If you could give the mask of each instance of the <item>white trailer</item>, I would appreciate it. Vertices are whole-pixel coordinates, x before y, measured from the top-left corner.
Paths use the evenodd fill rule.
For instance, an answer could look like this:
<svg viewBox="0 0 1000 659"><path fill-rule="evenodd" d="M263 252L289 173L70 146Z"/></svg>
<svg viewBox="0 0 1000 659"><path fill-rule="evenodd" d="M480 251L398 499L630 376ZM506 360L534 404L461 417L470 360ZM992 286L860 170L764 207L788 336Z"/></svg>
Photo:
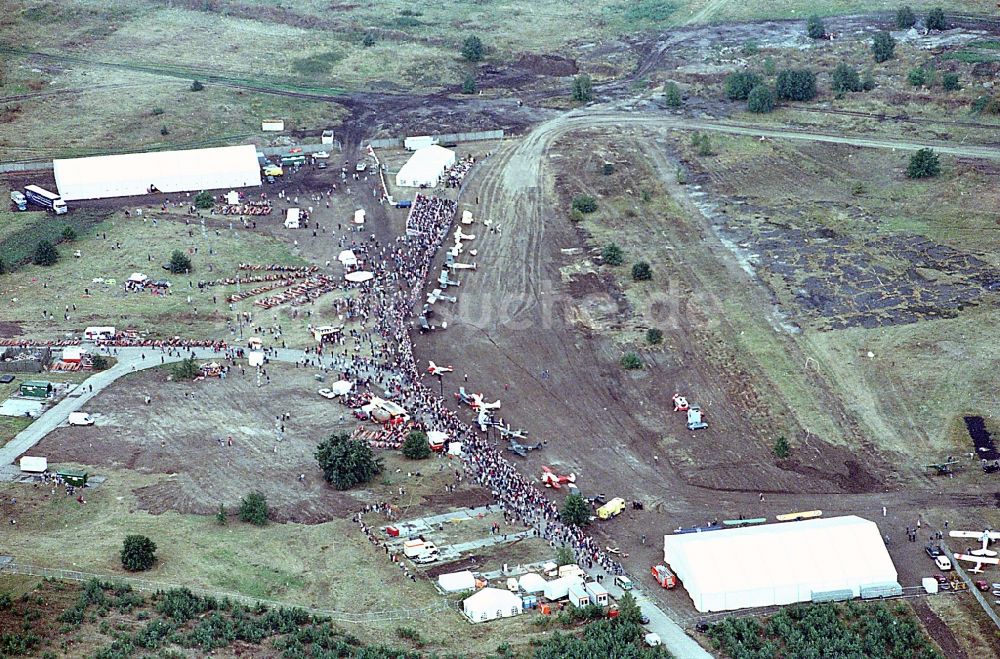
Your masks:
<svg viewBox="0 0 1000 659"><path fill-rule="evenodd" d="M47 469L47 458L34 456L24 456L20 458L19 467L21 471L29 473L44 473Z"/></svg>

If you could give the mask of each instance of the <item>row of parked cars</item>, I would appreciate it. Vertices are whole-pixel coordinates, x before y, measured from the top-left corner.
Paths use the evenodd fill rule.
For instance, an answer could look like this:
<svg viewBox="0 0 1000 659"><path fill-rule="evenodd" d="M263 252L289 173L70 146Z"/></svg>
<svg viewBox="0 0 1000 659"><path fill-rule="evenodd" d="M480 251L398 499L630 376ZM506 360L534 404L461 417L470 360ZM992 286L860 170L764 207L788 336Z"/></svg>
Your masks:
<svg viewBox="0 0 1000 659"><path fill-rule="evenodd" d="M940 546L932 543L925 546L925 551L939 569L946 572L953 570L953 565L949 557L945 555ZM950 579L944 575L939 574L934 577L938 583L938 588L943 591L967 588L965 582L958 578L954 578ZM974 584L977 589L983 592L990 591L992 585L992 594L1000 598L1000 583L989 584L986 580L975 580Z"/></svg>

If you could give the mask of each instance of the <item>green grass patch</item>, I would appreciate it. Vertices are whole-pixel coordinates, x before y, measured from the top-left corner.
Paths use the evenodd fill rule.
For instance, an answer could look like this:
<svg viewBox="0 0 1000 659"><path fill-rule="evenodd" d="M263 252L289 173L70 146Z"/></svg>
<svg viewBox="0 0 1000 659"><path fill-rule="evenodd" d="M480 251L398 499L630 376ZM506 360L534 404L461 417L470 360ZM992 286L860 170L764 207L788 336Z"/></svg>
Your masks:
<svg viewBox="0 0 1000 659"><path fill-rule="evenodd" d="M953 60L965 63L973 64L978 63L996 61L1000 59L997 55L963 50L951 53L946 53L941 56L941 60Z"/></svg>
<svg viewBox="0 0 1000 659"><path fill-rule="evenodd" d="M32 419L24 417L20 417L0 416L0 448L7 444L6 443L31 424Z"/></svg>
<svg viewBox="0 0 1000 659"><path fill-rule="evenodd" d="M604 10L610 16L622 19L628 24L634 26L643 25L647 26L659 24L668 21L678 9L678 3L667 0L633 0L608 7Z"/></svg>
<svg viewBox="0 0 1000 659"><path fill-rule="evenodd" d="M292 63L292 67L295 72L304 76L312 76L325 75L329 73L334 65L341 61L345 56L341 51L333 50L328 51L297 60Z"/></svg>
<svg viewBox="0 0 1000 659"><path fill-rule="evenodd" d="M110 213L106 211L86 210L75 210L59 217L45 212L23 213L31 219L21 222L18 229L6 235L0 242L0 256L10 271L14 270L30 261L36 247L40 241L47 240L55 244L62 242L62 232L67 227L72 227L80 237L89 229L100 222ZM72 257L69 249L73 243L62 244L60 253L62 258Z"/></svg>
<svg viewBox="0 0 1000 659"><path fill-rule="evenodd" d="M1000 50L1000 40L981 40L977 41L974 41L967 44L967 48L974 48L987 49Z"/></svg>

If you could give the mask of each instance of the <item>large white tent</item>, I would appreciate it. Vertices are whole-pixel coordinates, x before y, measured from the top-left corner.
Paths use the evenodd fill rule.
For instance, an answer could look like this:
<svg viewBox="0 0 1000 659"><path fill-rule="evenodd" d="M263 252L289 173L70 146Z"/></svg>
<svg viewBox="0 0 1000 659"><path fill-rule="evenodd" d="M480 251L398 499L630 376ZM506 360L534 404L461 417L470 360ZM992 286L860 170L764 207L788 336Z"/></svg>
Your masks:
<svg viewBox="0 0 1000 659"><path fill-rule="evenodd" d="M522 600L519 596L507 590L495 588L484 588L463 601L463 610L468 619L472 622L483 622L500 618L512 617L521 614L523 610Z"/></svg>
<svg viewBox="0 0 1000 659"><path fill-rule="evenodd" d="M699 533L668 535L664 537L664 559L681 580L698 611L707 612L815 601L901 593L896 571L876 524L854 515Z"/></svg>
<svg viewBox="0 0 1000 659"><path fill-rule="evenodd" d="M446 169L454 165L456 159L454 151L445 148L437 145L431 145L416 150L396 175L396 185L400 187L435 187Z"/></svg>
<svg viewBox="0 0 1000 659"><path fill-rule="evenodd" d="M163 193L261 186L261 176L254 145L237 146L175 151L150 152L54 160L54 173L59 193L64 200L96 199L148 194L151 186Z"/></svg>

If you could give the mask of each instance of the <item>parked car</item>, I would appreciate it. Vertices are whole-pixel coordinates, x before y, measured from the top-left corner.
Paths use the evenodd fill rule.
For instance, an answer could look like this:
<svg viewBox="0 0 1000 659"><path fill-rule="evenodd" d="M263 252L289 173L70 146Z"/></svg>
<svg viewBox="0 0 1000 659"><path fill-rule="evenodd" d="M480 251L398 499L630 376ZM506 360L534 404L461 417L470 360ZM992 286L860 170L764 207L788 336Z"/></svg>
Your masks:
<svg viewBox="0 0 1000 659"><path fill-rule="evenodd" d="M69 414L68 423L72 426L87 426L94 425L95 422L92 416L85 412L72 412Z"/></svg>
<svg viewBox="0 0 1000 659"><path fill-rule="evenodd" d="M948 579L944 575L940 575L935 575L935 579L936 579L939 585L939 590L951 590L951 585Z"/></svg>
<svg viewBox="0 0 1000 659"><path fill-rule="evenodd" d="M953 569L950 559L946 556L940 555L935 557L934 561L938 568L944 571L948 571Z"/></svg>
<svg viewBox="0 0 1000 659"><path fill-rule="evenodd" d="M329 399L333 399L338 396L331 390L327 388L323 388L318 390L318 394L324 397Z"/></svg>
<svg viewBox="0 0 1000 659"><path fill-rule="evenodd" d="M934 559L942 555L942 551L939 545L929 544L925 546L925 551L930 558Z"/></svg>
<svg viewBox="0 0 1000 659"><path fill-rule="evenodd" d="M317 168L320 169L326 169L328 165L325 161L322 161L317 164Z"/></svg>
<svg viewBox="0 0 1000 659"><path fill-rule="evenodd" d="M977 580L974 582L976 587L980 592L985 592L989 590L989 584L984 580Z"/></svg>
<svg viewBox="0 0 1000 659"><path fill-rule="evenodd" d="M641 614L640 619L640 623L644 625L649 624L650 620L648 616L644 614Z"/></svg>

